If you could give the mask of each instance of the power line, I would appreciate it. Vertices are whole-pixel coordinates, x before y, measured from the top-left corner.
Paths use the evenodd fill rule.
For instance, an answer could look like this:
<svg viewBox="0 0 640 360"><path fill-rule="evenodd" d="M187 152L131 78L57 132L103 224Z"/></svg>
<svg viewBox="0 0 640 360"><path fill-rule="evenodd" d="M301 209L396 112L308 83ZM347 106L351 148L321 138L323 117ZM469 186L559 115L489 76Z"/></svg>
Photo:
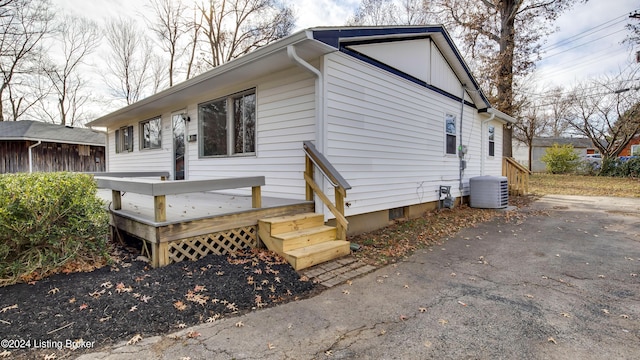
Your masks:
<svg viewBox="0 0 640 360"><path fill-rule="evenodd" d="M603 23L576 34L560 41L551 45L544 47L539 50L542 52L546 52L553 49L560 47L578 40L597 32L605 30L610 27L624 22L627 18L627 14L623 14ZM608 25L609 23L616 21L618 21L614 24ZM602 27L605 28L598 29Z"/></svg>

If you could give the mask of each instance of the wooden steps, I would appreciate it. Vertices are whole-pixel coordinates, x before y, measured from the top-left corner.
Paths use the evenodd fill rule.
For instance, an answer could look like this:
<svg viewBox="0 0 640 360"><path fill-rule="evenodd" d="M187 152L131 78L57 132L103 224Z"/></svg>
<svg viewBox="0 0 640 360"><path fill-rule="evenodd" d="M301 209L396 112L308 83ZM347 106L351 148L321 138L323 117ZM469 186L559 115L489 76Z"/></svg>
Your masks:
<svg viewBox="0 0 640 360"><path fill-rule="evenodd" d="M258 220L258 234L263 243L271 250L281 255L293 266L296 271L337 258L350 254L350 242L342 240L336 240L336 228L324 225L324 218L323 214L306 213L290 216L283 216Z"/></svg>

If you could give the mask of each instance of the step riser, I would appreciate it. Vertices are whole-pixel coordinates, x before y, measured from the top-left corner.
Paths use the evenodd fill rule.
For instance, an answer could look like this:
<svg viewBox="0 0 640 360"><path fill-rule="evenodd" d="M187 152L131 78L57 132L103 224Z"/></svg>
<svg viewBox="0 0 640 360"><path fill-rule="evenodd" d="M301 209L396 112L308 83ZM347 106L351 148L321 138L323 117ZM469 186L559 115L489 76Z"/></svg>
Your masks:
<svg viewBox="0 0 640 360"><path fill-rule="evenodd" d="M324 225L324 216L315 214L306 218L291 220L293 221L280 221L271 223L271 235L273 236L289 232L313 228L319 226Z"/></svg>
<svg viewBox="0 0 640 360"><path fill-rule="evenodd" d="M340 257L345 256L350 254L350 247L348 243L341 246L315 253L300 257L295 256L285 253L285 256L289 262L294 268L296 270L300 270L335 259Z"/></svg>
<svg viewBox="0 0 640 360"><path fill-rule="evenodd" d="M326 230L313 234L301 237L290 239L283 239L277 236L277 235L273 237L274 242L279 249L284 252L293 250L312 245L334 240L336 239L336 228L331 228Z"/></svg>

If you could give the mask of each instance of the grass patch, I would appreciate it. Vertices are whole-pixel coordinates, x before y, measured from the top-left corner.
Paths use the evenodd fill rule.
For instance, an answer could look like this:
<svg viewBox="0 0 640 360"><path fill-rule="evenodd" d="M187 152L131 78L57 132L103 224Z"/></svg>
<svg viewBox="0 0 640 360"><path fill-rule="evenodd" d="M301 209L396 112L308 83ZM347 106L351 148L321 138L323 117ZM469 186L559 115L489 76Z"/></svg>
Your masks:
<svg viewBox="0 0 640 360"><path fill-rule="evenodd" d="M594 176L571 175L549 174L535 174L530 177L529 189L531 193L541 196L549 194L568 195L597 196L630 197L640 197L640 179Z"/></svg>

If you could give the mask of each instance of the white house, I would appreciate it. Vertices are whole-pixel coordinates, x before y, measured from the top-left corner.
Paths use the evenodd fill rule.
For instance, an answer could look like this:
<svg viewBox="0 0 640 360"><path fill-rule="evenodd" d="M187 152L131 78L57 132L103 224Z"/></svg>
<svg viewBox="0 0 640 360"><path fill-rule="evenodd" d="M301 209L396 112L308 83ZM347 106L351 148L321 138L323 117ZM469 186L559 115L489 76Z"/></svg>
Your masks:
<svg viewBox="0 0 640 360"><path fill-rule="evenodd" d="M450 186L453 197L468 195L469 178L481 175L502 175L502 126L514 119L492 108L443 26L310 28L296 33L147 98L92 121L90 127L107 127L107 171L114 172L167 170L176 179L206 179L265 176L262 195L292 199L305 199L303 141L311 141L351 185L345 201L350 234L386 225L390 217L419 215L438 200L440 186ZM332 186L325 180L321 186L333 195Z"/></svg>

